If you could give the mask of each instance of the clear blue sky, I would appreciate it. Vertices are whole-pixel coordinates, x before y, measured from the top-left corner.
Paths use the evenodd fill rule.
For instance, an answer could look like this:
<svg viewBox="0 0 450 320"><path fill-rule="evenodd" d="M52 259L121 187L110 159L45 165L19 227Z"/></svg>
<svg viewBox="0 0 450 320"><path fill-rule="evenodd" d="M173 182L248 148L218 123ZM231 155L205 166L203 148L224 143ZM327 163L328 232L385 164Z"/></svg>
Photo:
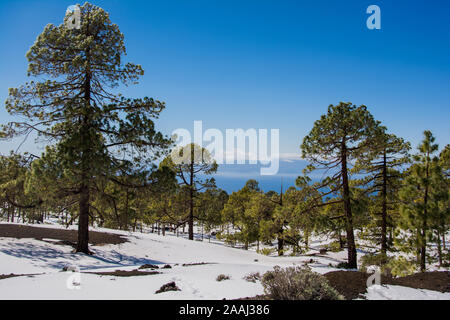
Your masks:
<svg viewBox="0 0 450 320"><path fill-rule="evenodd" d="M129 60L142 65L146 72L139 85L127 90L129 96L151 96L167 102L167 108L157 125L163 132L169 133L176 128L193 129L193 120L203 120L204 128L280 128L281 153L297 153L303 137L329 105L344 101L367 105L370 111L394 133L410 141L415 146L421 140L423 130L431 129L441 147L450 142L449 124L450 115L450 1L363 1L268 1L262 0L230 1L137 1L111 0L107 1L90 1L109 12L111 20L119 26L125 37ZM0 1L0 101L5 101L7 89L25 83L27 64L24 55L47 23L61 24L66 8L76 1L4 1ZM366 7L376 3L381 9L381 30L367 30L366 25ZM3 154L14 145L1 142L0 150ZM4 108L0 108L1 122L9 121ZM23 147L34 148L32 140Z"/></svg>

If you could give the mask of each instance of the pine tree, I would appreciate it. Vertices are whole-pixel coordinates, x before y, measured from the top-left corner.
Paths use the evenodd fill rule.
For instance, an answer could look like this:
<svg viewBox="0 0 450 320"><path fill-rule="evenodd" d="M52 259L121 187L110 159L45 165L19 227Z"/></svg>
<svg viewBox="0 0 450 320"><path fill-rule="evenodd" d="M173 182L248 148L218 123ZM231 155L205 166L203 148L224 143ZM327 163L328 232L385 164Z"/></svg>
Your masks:
<svg viewBox="0 0 450 320"><path fill-rule="evenodd" d="M426 266L427 248L428 240L432 238L434 224L439 201L441 199L442 191L440 187L442 174L442 171L439 165L439 159L434 155L438 149L438 145L434 143L435 139L430 131L424 131L424 139L418 147L418 153L413 156L413 163L409 170L400 193L402 202L401 209L401 217L400 226L405 231L397 242L403 244L403 248L406 252L415 250L417 257L417 262L422 272L426 272Z"/></svg>
<svg viewBox="0 0 450 320"><path fill-rule="evenodd" d="M30 212L30 209L33 209L41 207L42 201L28 192L26 192L26 185L27 175L29 174L30 166L34 157L28 154L21 155L12 152L7 156L0 156L0 199L3 209L7 216L7 221L13 222L17 208L22 215L23 222L26 214Z"/></svg>
<svg viewBox="0 0 450 320"><path fill-rule="evenodd" d="M229 233L224 236L220 235L229 242L233 242L240 241L244 243L244 248L247 249L250 243L259 239L259 230L261 226L260 221L257 221L257 212L261 212L258 202L263 200L261 196L261 191L258 182L253 179L248 180L243 188L231 194L226 202L222 211L222 221L227 224L231 224L233 228L233 233ZM252 211L252 206L254 207Z"/></svg>
<svg viewBox="0 0 450 320"><path fill-rule="evenodd" d="M364 105L358 107L349 103L342 102L335 106L329 105L327 113L314 123L314 127L304 139L301 146L302 152L302 157L311 163L304 172L308 173L314 170L333 170L332 175L326 178L320 187L323 189L334 184L338 187L326 192L326 194L338 193L341 190L345 214L348 251L348 264L349 268L357 268L357 255L354 234L352 207L352 201L350 191L349 173L351 161L357 160L358 156L367 152L373 146L373 142L378 124Z"/></svg>
<svg viewBox="0 0 450 320"><path fill-rule="evenodd" d="M292 245L295 253L300 252L300 240L304 241L306 251L309 249L309 243L311 234L316 227L321 200L322 200L319 194L315 189L308 186L304 186L299 189L292 187L288 188L283 196L283 206L277 206L274 213L274 221L284 221L287 225L283 235L285 243Z"/></svg>
<svg viewBox="0 0 450 320"><path fill-rule="evenodd" d="M446 234L450 227L450 169L450 145L447 144L443 150L440 155L440 165L443 171L444 183L443 187L447 189L447 199L448 197L447 203L442 203L442 209L446 214L446 219L443 219L441 226L441 230L442 238L443 249L446 250Z"/></svg>
<svg viewBox="0 0 450 320"><path fill-rule="evenodd" d="M12 122L3 127L2 134L5 138L37 132L39 136L54 144L54 148L58 161L70 182L73 195L77 195L79 208L77 252L88 253L90 205L92 201L91 195L95 179L102 177L121 183L114 178L118 173L125 174L135 171L142 171L144 175L156 168L152 163L170 143L161 133L157 132L153 121L165 107L163 103L150 98L136 99L125 98L120 94L115 94L119 85L137 83L138 78L144 74L141 66L130 63L123 64L122 58L126 53L123 35L116 24L112 24L105 10L86 2L81 8L81 28L67 28L66 23L56 26L48 24L26 55L29 62L28 74L36 79L18 88L11 88L5 106L11 115L29 119L23 122ZM65 22L71 17L66 16Z"/></svg>
<svg viewBox="0 0 450 320"><path fill-rule="evenodd" d="M247 250L248 244L257 241L257 249L259 252L259 247L260 241L269 241L273 237L275 229L271 228L267 230L268 225L267 222L271 221L275 205L269 198L267 195L262 192L252 192L248 203L247 204L245 212L245 217L247 217L245 227L246 234L245 241Z"/></svg>
<svg viewBox="0 0 450 320"><path fill-rule="evenodd" d="M283 187L281 184L281 189L279 194L274 191L270 191L266 194L269 199L276 205L274 213L272 227L274 227L277 238L277 251L279 256L284 256L285 234L285 230L287 226L288 222L285 212L287 212L284 207L283 195ZM275 214L278 212L280 214Z"/></svg>
<svg viewBox="0 0 450 320"><path fill-rule="evenodd" d="M374 215L380 229L380 236L379 241L381 245L380 251L382 256L386 258L388 247L387 233L388 226L393 227L393 221L388 214L388 212L396 209L398 204L398 191L402 174L403 168L409 160L408 152L410 149L410 144L392 134L388 134L385 127L379 127L375 142L372 148L368 149L366 154L359 157L352 171L364 174L364 178L360 179L357 184L362 185L365 189L366 194L373 195L373 207ZM387 261L383 258L383 262Z"/></svg>
<svg viewBox="0 0 450 320"><path fill-rule="evenodd" d="M442 172L436 182L436 187L439 191L438 206L433 220L434 224L433 228L436 232L435 241L437 243L438 253L438 258L439 266L443 266L444 263L448 263L448 261L444 261L444 258L450 259L450 255L445 256L443 252L446 248L446 235L450 227L450 161L450 145L446 145L446 146L439 155L439 164Z"/></svg>
<svg viewBox="0 0 450 320"><path fill-rule="evenodd" d="M222 217L221 213L225 204L228 200L228 194L223 190L216 188L210 188L199 194L198 200L199 204L197 208L197 212L196 215L203 225L206 232L210 232L211 231L222 224Z"/></svg>
<svg viewBox="0 0 450 320"><path fill-rule="evenodd" d="M181 187L182 185L186 191L189 205L189 211L187 220L189 229L189 239L194 240L194 233L193 229L194 225L194 213L196 205L195 203L198 193L206 189L215 187L215 182L214 178L202 178L201 175L209 175L214 173L217 171L218 165L207 150L193 143L174 149L168 157L161 163L161 167L166 167L173 171L179 179Z"/></svg>

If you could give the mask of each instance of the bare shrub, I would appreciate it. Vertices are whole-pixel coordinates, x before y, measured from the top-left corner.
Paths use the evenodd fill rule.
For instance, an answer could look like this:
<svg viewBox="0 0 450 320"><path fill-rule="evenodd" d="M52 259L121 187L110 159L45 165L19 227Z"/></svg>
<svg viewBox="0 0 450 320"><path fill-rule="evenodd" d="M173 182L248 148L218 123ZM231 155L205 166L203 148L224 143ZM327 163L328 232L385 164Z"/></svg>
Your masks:
<svg viewBox="0 0 450 320"><path fill-rule="evenodd" d="M318 273L312 272L309 267L289 267L282 270L279 266L275 266L273 271L269 271L264 274L261 281L265 292L271 299L278 300L342 300L343 298L335 289L330 286L326 278Z"/></svg>
<svg viewBox="0 0 450 320"><path fill-rule="evenodd" d="M244 278L243 279L249 282L251 282L256 283L256 282L261 280L261 276L259 272L254 272L244 276Z"/></svg>
<svg viewBox="0 0 450 320"><path fill-rule="evenodd" d="M225 280L229 280L230 278L230 276L222 274L221 274L217 276L216 281L220 281L218 282Z"/></svg>

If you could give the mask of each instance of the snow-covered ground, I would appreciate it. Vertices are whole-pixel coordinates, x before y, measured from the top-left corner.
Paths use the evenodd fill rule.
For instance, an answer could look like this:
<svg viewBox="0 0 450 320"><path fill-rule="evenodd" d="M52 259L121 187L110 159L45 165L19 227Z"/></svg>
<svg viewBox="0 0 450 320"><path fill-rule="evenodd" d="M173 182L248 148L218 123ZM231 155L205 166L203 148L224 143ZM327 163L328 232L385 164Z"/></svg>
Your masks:
<svg viewBox="0 0 450 320"><path fill-rule="evenodd" d="M388 285L384 286L378 285L374 285L369 287L365 296L369 300L431 300L450 300L450 293L443 293L429 290L421 289L417 289L406 287L394 285Z"/></svg>
<svg viewBox="0 0 450 320"><path fill-rule="evenodd" d="M330 266L346 259L346 252L328 253L327 257L274 257L266 256L250 251L228 247L217 241L191 241L169 234L165 236L154 234L136 233L96 228L95 230L125 235L130 242L116 245L91 246L94 255L74 254L70 246L32 239L0 238L0 274L36 274L32 276L22 276L0 280L0 299L224 299L231 299L257 295L264 293L260 282L252 283L242 279L245 275L255 272L265 273L276 265L283 266L301 265L312 258L314 262L308 265L316 272L323 273L338 270ZM395 286L376 286L369 288L367 299L450 299L450 294ZM133 270L144 264L171 265L171 269L157 269L161 274L129 277L106 276L85 273L121 270ZM162 285L174 281L181 290L154 294ZM66 266L79 267L81 274L61 271ZM218 282L215 278L220 274L230 275L230 280ZM181 266L190 263L207 263L194 266ZM50 226L41 225L41 227L64 228L56 225ZM80 282L80 286L72 286L73 282Z"/></svg>

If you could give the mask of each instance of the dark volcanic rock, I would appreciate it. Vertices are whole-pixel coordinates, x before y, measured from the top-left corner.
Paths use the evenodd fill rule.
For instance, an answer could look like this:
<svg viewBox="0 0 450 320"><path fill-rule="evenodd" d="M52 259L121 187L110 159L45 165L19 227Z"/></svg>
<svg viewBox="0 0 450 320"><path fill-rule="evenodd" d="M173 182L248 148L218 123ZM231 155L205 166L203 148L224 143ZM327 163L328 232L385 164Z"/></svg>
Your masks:
<svg viewBox="0 0 450 320"><path fill-rule="evenodd" d="M176 286L175 282L170 282L168 283L163 285L160 289L155 292L156 294L169 291L182 291Z"/></svg>

